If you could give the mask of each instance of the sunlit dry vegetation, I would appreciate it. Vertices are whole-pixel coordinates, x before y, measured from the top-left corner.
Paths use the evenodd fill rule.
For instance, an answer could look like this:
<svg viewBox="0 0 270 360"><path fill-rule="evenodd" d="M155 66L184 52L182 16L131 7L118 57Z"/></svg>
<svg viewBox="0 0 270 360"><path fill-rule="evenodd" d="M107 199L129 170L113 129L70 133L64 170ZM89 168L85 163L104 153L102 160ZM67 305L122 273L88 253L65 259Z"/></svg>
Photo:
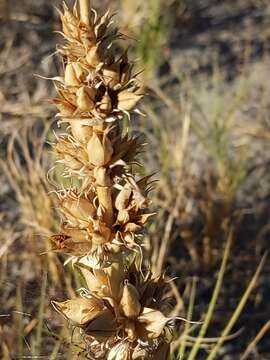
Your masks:
<svg viewBox="0 0 270 360"><path fill-rule="evenodd" d="M269 201L270 187L269 168L270 112L268 75L270 70L269 51L270 7L268 2L258 0L217 2L213 1L169 1L93 0L92 4L102 15L108 7L117 12L114 21L124 35L146 95L138 108L145 116L132 115L132 120L123 119L123 128L130 127L136 133L142 132L148 148L141 156L143 166L136 169L141 177L153 173L154 190L150 192L152 218L144 234L145 267L150 266L155 275L166 269L166 279L171 279L167 295L172 298L170 316L188 320L175 322L176 333L171 348L171 359L269 359L269 260L266 253L269 247ZM63 132L54 121L55 109L48 100L55 97L54 82L44 80L63 73L63 65L55 54L56 43L61 42L59 14L54 6L61 8L61 1L13 1L0 2L1 37L0 42L0 185L0 289L0 357L6 360L27 357L58 359L85 358L85 344L52 307L50 300L61 301L75 296L84 283L83 277L68 264L64 267L65 256L52 252L51 236L59 231L61 212L54 189L68 186L68 179L62 175L63 167L56 165L52 145Z"/></svg>

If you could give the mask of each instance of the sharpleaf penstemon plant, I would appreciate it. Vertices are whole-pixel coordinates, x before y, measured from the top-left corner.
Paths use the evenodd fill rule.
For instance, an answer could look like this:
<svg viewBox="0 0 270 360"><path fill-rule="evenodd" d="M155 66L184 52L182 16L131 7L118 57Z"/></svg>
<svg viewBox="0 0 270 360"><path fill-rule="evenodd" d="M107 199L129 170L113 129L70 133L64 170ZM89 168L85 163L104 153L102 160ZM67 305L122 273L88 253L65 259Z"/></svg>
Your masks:
<svg viewBox="0 0 270 360"><path fill-rule="evenodd" d="M61 15L64 44L58 47L58 53L63 57L64 77L55 78L57 93L54 103L59 111L57 115L59 124L66 123L64 134L57 136L55 150L58 161L64 168L64 175L78 185L57 192L61 211L63 215L60 233L51 237L54 251L68 255L68 260L79 269L85 280L86 287L80 289L78 297L62 302L52 301L53 306L75 327L79 328L86 345L86 353L89 358L116 360L147 359L168 359L172 337L172 319L166 316L168 304L164 297L167 285L162 275L154 277L149 273L144 273L141 268L141 248L143 227L151 215L148 210L148 195L151 185L149 177L137 178L133 166L138 164L137 157L143 146L140 136L131 135L123 132L123 119L130 116L130 111L137 111L136 104L143 97L137 78L132 75L132 65L129 61L126 51L120 54L114 42L122 36L113 25L112 17L108 12L99 18L94 10L90 11L89 0L79 0L79 10L76 2L72 11L64 4Z"/></svg>

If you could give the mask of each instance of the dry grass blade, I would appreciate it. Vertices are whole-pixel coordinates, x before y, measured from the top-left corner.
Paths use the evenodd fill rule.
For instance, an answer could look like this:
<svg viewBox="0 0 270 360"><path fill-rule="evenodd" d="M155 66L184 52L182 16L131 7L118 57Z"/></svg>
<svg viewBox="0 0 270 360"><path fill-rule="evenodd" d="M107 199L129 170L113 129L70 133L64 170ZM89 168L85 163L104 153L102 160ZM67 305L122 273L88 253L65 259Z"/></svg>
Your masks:
<svg viewBox="0 0 270 360"><path fill-rule="evenodd" d="M16 321L16 333L18 341L17 345L17 349L19 357L23 357L24 354L23 347L24 330L23 325L23 309L22 300L21 285L20 283L17 287L16 292L16 311L15 315Z"/></svg>
<svg viewBox="0 0 270 360"><path fill-rule="evenodd" d="M10 136L8 140L7 155L7 160L0 159L0 166L14 193L19 206L19 212L20 222L23 226L22 234L27 240L29 247L36 255L48 250L49 267L54 283L59 285L59 272L57 269L57 262L56 255L49 251L50 247L49 241L43 242L39 242L42 246L38 245L37 238L42 237L48 237L56 227L56 217L57 211L53 196L49 196L50 187L47 183L45 167L49 165L44 163L49 160L43 156L43 152L48 134L50 124L43 124L43 128L41 132L37 130L35 126L25 126L22 131L14 131Z"/></svg>
<svg viewBox="0 0 270 360"><path fill-rule="evenodd" d="M183 195L183 187L179 185L179 189L177 193L175 201L174 206L168 217L165 227L164 232L160 246L158 250L158 256L156 260L152 265L154 273L160 273L164 265L165 259L167 254L169 250L169 246L171 231L172 231L173 223L179 212L179 208L181 204ZM183 171L184 159L187 151L191 118L190 113L190 109L188 109L185 114L183 121L181 135L181 142L179 154L178 165L179 177L181 178Z"/></svg>
<svg viewBox="0 0 270 360"><path fill-rule="evenodd" d="M241 357L240 360L246 360L251 353L255 350L258 343L270 329L270 320L266 322L260 330L255 337L248 346L247 348Z"/></svg>
<svg viewBox="0 0 270 360"><path fill-rule="evenodd" d="M39 306L37 327L36 328L36 335L33 344L32 355L36 357L40 356L41 352L42 338L42 334L44 322L45 305L46 299L47 279L48 274L47 271L47 265L45 265L43 270L43 274L41 290Z"/></svg>

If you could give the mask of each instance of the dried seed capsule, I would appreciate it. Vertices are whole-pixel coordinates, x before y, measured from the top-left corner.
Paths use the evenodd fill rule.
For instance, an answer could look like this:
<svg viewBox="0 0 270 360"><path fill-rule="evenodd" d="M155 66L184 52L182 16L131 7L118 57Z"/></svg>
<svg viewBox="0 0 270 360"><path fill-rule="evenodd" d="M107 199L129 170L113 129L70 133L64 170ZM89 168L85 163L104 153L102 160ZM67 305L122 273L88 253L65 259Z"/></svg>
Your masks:
<svg viewBox="0 0 270 360"><path fill-rule="evenodd" d="M119 307L121 312L127 317L129 318L133 318L138 316L141 310L141 305L139 301L139 295L137 289L131 284L127 282L126 281L123 288L123 292Z"/></svg>
<svg viewBox="0 0 270 360"><path fill-rule="evenodd" d="M79 88L76 94L77 98L77 104L80 110L83 111L90 111L94 108L95 90L92 88L91 88L83 86Z"/></svg>
<svg viewBox="0 0 270 360"><path fill-rule="evenodd" d="M75 70L73 66L73 63L68 63L65 70L65 79L64 77L65 85L68 86L79 86L80 84L80 82L76 74Z"/></svg>
<svg viewBox="0 0 270 360"><path fill-rule="evenodd" d="M120 110L129 111L133 109L136 105L138 101L142 98L142 95L139 95L135 93L126 90L121 92L118 95L118 107Z"/></svg>
<svg viewBox="0 0 270 360"><path fill-rule="evenodd" d="M111 143L107 136L103 134L103 138L101 141L98 135L94 132L92 136L87 145L87 149L88 155L89 160L93 165L102 167L103 166L107 164L110 160L113 153L113 148Z"/></svg>
<svg viewBox="0 0 270 360"><path fill-rule="evenodd" d="M53 304L57 310L61 313L73 323L78 326L86 325L89 321L93 320L101 311L103 307L102 301L95 298L87 298L77 297L77 298L69 300L62 302L58 302L54 301Z"/></svg>
<svg viewBox="0 0 270 360"><path fill-rule="evenodd" d="M118 210L122 210L126 208L127 208L130 198L132 191L130 187L126 186L124 186L119 193L116 198L115 203L115 208Z"/></svg>
<svg viewBox="0 0 270 360"><path fill-rule="evenodd" d="M60 111L60 115L64 117L68 117L72 116L74 112L76 109L76 107L72 105L67 101L63 100L55 99L54 102L56 105L59 111Z"/></svg>
<svg viewBox="0 0 270 360"><path fill-rule="evenodd" d="M77 63L73 63L73 67L77 78L79 81L83 81L83 80L86 75L86 71L79 62L75 62Z"/></svg>
<svg viewBox="0 0 270 360"><path fill-rule="evenodd" d="M70 123L72 134L76 140L77 140L84 143L88 141L91 137L93 132L91 126L85 125L83 121L73 120L75 121L70 121Z"/></svg>
<svg viewBox="0 0 270 360"><path fill-rule="evenodd" d="M65 214L67 219L71 221L74 219L78 219L80 221L87 221L94 216L95 212L95 208L89 200L82 198L71 198L67 197L69 198L64 199L62 203L62 206L65 210Z"/></svg>
<svg viewBox="0 0 270 360"><path fill-rule="evenodd" d="M124 209L120 210L119 210L117 218L117 220L119 223L124 224L128 222L129 220L130 219L128 210Z"/></svg>
<svg viewBox="0 0 270 360"><path fill-rule="evenodd" d="M97 65L101 62L100 61L98 54L98 47L95 45L90 48L87 53L86 58L87 63L91 66L94 67L99 66Z"/></svg>
<svg viewBox="0 0 270 360"><path fill-rule="evenodd" d="M135 233L141 230L141 226L135 223L131 222L127 223L124 227L124 231L126 232L130 232Z"/></svg>

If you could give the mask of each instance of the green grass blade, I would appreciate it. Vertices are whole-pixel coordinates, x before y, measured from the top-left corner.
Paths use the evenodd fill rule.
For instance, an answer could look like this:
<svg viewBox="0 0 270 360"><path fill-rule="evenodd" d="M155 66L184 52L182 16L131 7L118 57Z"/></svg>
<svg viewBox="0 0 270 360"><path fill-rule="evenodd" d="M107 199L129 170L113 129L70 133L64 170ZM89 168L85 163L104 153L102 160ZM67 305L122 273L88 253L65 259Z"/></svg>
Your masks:
<svg viewBox="0 0 270 360"><path fill-rule="evenodd" d="M187 320L188 320L185 324L183 335L183 340L182 340L178 354L178 358L181 359L183 359L185 354L186 344L186 335L188 334L190 327L190 325L189 321L191 321L194 307L196 292L196 285L197 281L195 277L194 276L192 283L190 297L187 314Z"/></svg>
<svg viewBox="0 0 270 360"><path fill-rule="evenodd" d="M220 348L228 335L235 324L241 313L249 297L251 292L256 285L261 271L266 259L266 254L265 254L260 262L254 275L250 282L239 303L233 314L230 319L227 325L223 331L217 343L209 355L206 360L213 360L217 354Z"/></svg>
<svg viewBox="0 0 270 360"><path fill-rule="evenodd" d="M232 231L230 231L226 244L223 257L221 266L219 271L218 276L216 283L210 303L206 314L205 319L201 328L198 336L193 346L190 354L189 355L188 360L194 360L199 350L202 341L205 335L214 312L215 307L222 284L225 271L230 252L233 236L233 235Z"/></svg>
<svg viewBox="0 0 270 360"><path fill-rule="evenodd" d="M15 320L17 336L18 340L17 345L18 356L23 359L24 354L23 347L24 349L23 332L23 306L22 301L21 284L19 283L16 290L16 309Z"/></svg>

